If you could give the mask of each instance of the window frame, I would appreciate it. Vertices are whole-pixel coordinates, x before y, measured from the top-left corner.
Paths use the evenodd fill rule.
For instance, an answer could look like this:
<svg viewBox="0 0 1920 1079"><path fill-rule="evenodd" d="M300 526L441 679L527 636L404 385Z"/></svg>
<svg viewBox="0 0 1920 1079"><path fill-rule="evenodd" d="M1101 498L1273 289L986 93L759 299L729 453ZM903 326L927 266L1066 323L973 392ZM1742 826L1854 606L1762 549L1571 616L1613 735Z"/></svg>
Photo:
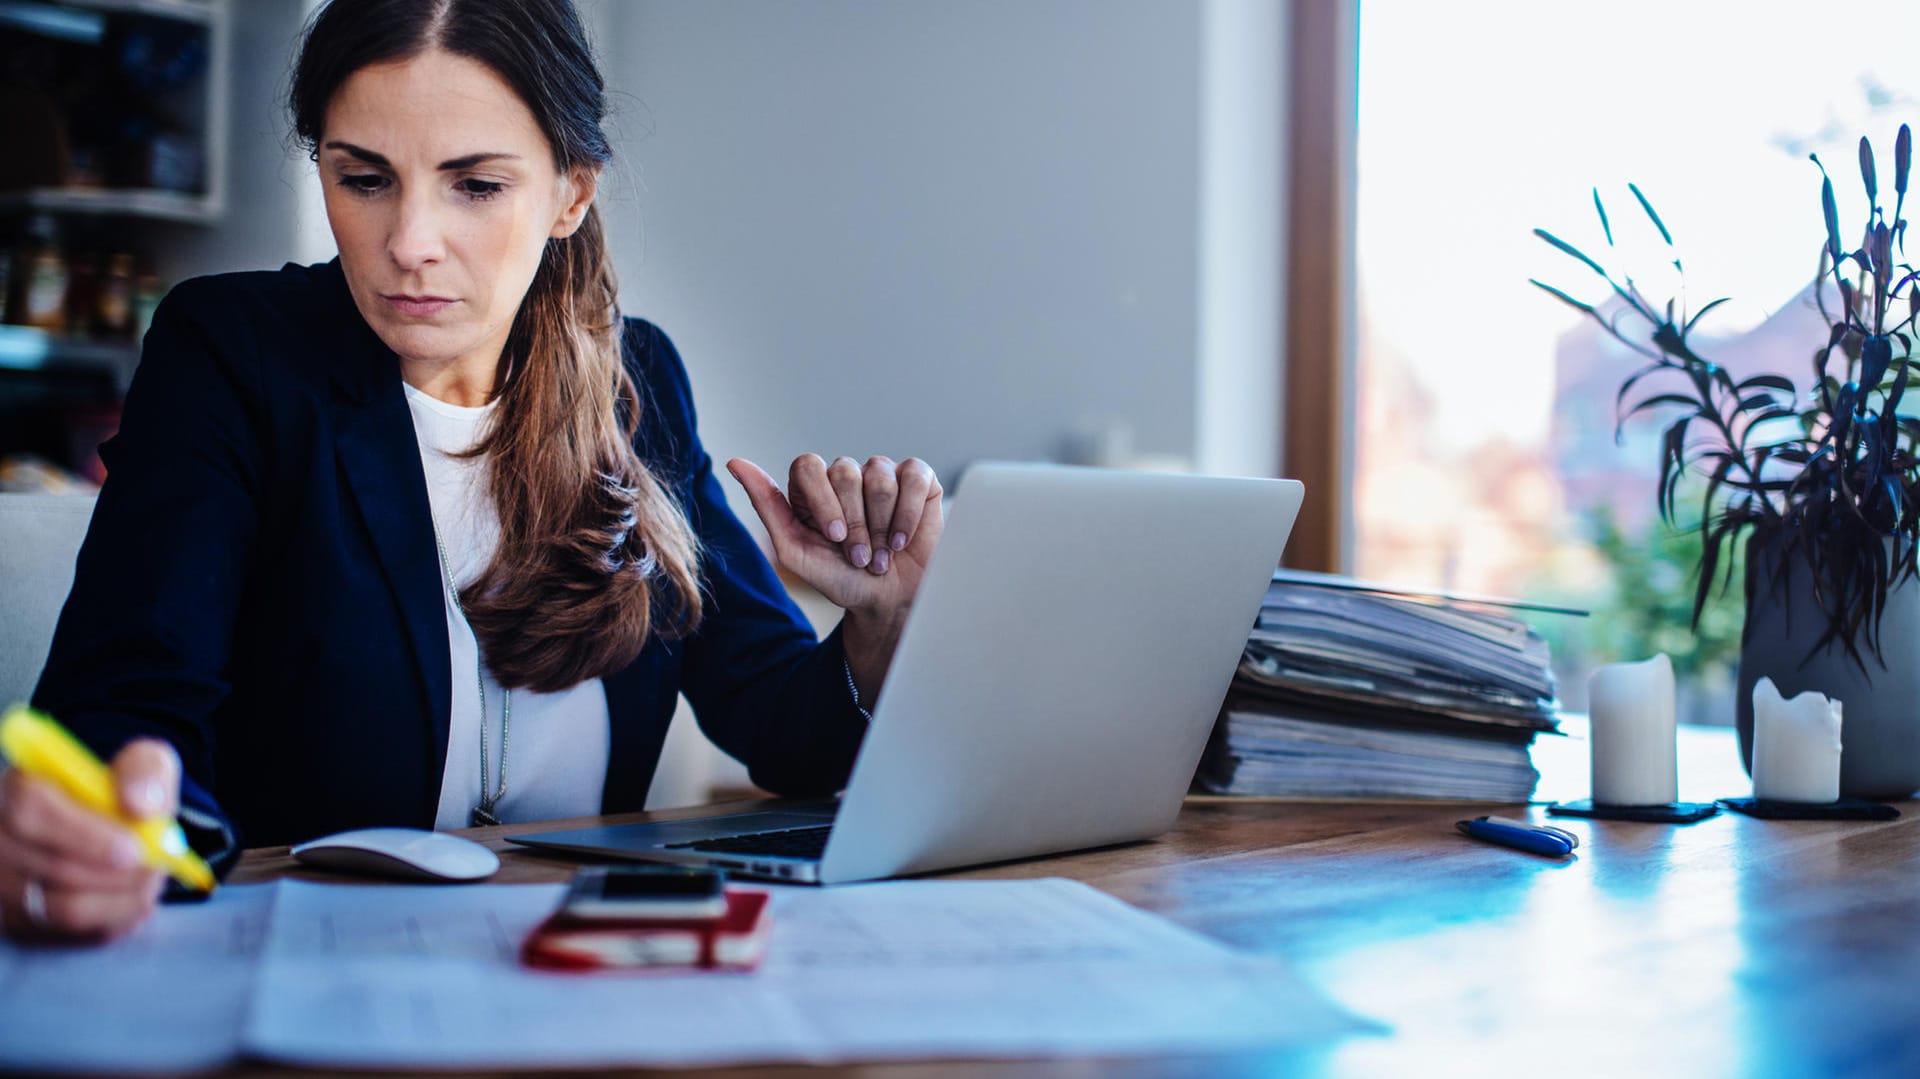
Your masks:
<svg viewBox="0 0 1920 1079"><path fill-rule="evenodd" d="M1288 47L1286 259L1284 363L1280 457L1285 475L1303 481L1308 493L1286 549L1284 564L1301 569L1343 573L1353 563L1353 437L1355 394L1355 240L1354 217L1358 112L1358 0L1292 0Z"/></svg>

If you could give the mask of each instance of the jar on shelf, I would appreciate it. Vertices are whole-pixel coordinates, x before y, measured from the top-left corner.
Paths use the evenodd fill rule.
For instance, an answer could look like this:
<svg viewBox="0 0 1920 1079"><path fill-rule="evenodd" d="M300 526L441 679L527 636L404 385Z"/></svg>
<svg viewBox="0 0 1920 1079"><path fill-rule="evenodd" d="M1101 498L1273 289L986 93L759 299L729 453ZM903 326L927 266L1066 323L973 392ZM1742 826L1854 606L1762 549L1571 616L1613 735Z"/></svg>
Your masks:
<svg viewBox="0 0 1920 1079"><path fill-rule="evenodd" d="M64 325L66 330L76 337L87 335L91 327L99 282L100 268L98 258L94 251L69 251L65 256L67 278Z"/></svg>
<svg viewBox="0 0 1920 1079"><path fill-rule="evenodd" d="M14 252L10 299L7 306L9 321L56 333L65 331L67 322L66 309L69 287L69 268L58 243L56 227L51 217L41 216L32 219L25 242Z"/></svg>
<svg viewBox="0 0 1920 1079"><path fill-rule="evenodd" d="M143 274L138 277L133 294L131 335L136 342L143 340L156 310L165 294L166 287L160 278L151 274Z"/></svg>
<svg viewBox="0 0 1920 1079"><path fill-rule="evenodd" d="M97 284L92 322L93 332L100 337L116 340L124 340L131 336L134 323L134 298L135 280L133 255L125 253L116 253L109 257Z"/></svg>

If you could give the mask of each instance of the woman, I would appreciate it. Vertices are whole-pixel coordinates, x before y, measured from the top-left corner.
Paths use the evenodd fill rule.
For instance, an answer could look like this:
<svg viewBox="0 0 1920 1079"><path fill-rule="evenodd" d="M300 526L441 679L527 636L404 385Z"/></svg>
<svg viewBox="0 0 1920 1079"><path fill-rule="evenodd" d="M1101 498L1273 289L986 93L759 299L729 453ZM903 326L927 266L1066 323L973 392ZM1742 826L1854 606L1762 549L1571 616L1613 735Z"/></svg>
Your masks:
<svg viewBox="0 0 1920 1079"><path fill-rule="evenodd" d="M101 450L109 472L35 701L111 759L129 812L180 814L196 846L222 863L238 849L371 825L451 826L641 809L678 692L687 693L706 732L769 790L802 796L843 787L914 592L941 532L940 484L921 461L797 459L785 494L753 463L730 461L786 568L848 610L839 628L819 643L726 502L695 428L686 375L669 340L646 321L620 318L594 190L609 151L601 128L604 88L569 0L335 0L311 25L291 86L293 126L317 164L340 257L325 265L194 279L174 289L155 316L118 436ZM0 913L13 934L99 939L129 930L150 912L163 882L137 864L127 836L34 779L0 775Z"/></svg>

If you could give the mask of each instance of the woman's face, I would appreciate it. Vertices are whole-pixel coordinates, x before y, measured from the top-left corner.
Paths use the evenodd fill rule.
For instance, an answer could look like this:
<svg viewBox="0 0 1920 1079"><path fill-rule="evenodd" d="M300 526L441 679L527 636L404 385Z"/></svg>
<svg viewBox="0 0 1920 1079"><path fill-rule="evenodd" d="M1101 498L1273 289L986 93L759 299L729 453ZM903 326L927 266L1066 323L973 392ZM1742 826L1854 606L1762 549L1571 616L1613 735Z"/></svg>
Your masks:
<svg viewBox="0 0 1920 1079"><path fill-rule="evenodd" d="M414 58L364 67L345 80L327 106L317 157L327 213L352 297L365 320L401 358L437 370L470 363L490 378L549 238L571 235L585 215L593 195L595 176L588 170L564 177L555 167L552 149L525 103L501 77L477 61L432 48Z"/></svg>

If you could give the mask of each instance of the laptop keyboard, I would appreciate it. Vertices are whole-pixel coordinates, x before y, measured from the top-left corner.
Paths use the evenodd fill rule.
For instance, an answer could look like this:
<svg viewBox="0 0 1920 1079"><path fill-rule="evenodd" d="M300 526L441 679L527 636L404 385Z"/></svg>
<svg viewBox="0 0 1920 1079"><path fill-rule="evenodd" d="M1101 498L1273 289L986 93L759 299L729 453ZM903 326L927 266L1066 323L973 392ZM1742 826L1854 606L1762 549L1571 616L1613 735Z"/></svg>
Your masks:
<svg viewBox="0 0 1920 1079"><path fill-rule="evenodd" d="M686 842L666 844L669 849L685 849L702 852L759 855L819 859L823 854L832 825L826 824L782 830L754 833Z"/></svg>

